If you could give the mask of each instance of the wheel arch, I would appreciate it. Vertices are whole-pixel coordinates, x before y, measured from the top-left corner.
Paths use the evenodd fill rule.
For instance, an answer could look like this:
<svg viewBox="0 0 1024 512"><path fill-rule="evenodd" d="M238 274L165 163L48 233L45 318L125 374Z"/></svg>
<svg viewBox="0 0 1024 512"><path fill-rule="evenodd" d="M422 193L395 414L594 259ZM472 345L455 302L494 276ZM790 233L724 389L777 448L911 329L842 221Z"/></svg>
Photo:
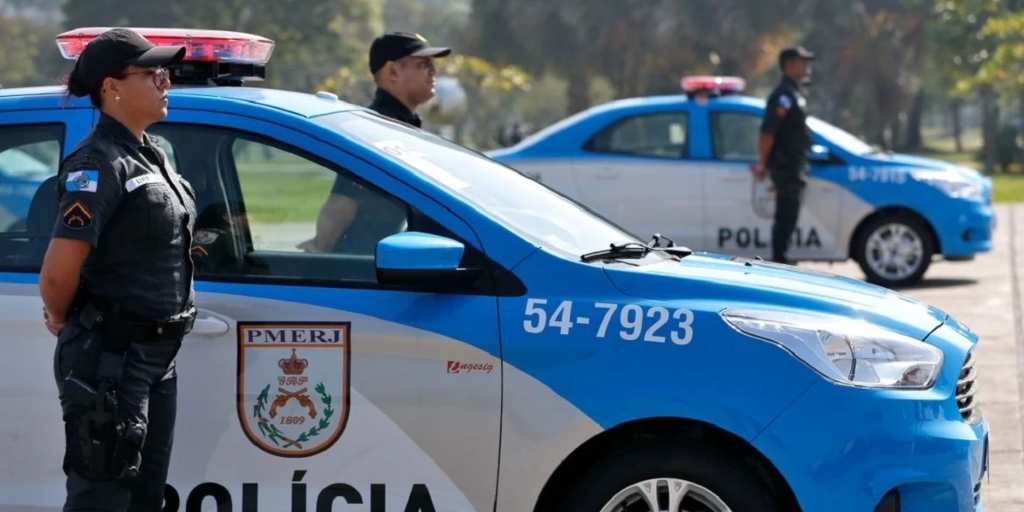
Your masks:
<svg viewBox="0 0 1024 512"><path fill-rule="evenodd" d="M533 510L537 512L545 512L559 509L560 502L582 473L592 464L607 454L623 448L640 439L662 438L676 440L689 440L714 447L753 466L775 494L782 510L797 512L801 510L791 487L772 462L748 442L733 433L706 422L690 419L671 417L654 417L626 422L597 434L582 444L560 463L544 485Z"/></svg>
<svg viewBox="0 0 1024 512"><path fill-rule="evenodd" d="M856 260L857 242L864 232L868 224L876 219L887 217L907 216L912 217L921 222L927 229L933 245L933 254L942 254L941 240L933 225L924 215L913 209L903 206L896 206L890 205L878 209L861 219L857 224L850 236L847 250L847 254L849 258Z"/></svg>

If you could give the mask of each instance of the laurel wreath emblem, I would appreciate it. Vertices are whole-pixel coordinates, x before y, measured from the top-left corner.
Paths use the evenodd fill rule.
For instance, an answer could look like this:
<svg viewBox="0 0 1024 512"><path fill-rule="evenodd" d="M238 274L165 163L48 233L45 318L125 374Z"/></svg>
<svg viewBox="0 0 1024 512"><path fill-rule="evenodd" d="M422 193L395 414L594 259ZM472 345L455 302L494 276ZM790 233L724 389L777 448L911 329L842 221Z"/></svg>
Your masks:
<svg viewBox="0 0 1024 512"><path fill-rule="evenodd" d="M318 424L303 432L294 439L289 438L280 429L264 416L267 407L271 385L269 384L263 389L257 398L254 410L253 417L257 419L257 425L262 434L276 445L283 448L296 447L302 450L302 444L319 435L322 431L330 426L330 419L335 411L331 408L332 396L326 392L326 387L321 381L314 388L320 396L320 400L325 406Z"/></svg>

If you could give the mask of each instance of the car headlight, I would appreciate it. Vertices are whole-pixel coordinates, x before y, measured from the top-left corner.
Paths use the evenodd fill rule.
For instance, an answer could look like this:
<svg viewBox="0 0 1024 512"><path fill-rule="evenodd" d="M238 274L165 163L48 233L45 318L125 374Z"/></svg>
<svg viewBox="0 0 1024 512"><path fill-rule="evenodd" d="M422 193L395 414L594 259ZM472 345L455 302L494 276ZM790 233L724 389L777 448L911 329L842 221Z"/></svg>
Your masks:
<svg viewBox="0 0 1024 512"><path fill-rule="evenodd" d="M791 353L826 378L839 384L875 388L906 389L927 389L933 386L940 372L944 357L942 351L919 340L862 322L822 315L804 314L759 310L740 310L728 309L721 313L722 318L741 333L777 344Z"/></svg>
<svg viewBox="0 0 1024 512"><path fill-rule="evenodd" d="M916 180L930 185L939 189L948 196L954 198L975 198L980 197L983 193L984 187L981 180L969 179L962 175L951 172L916 171L911 174Z"/></svg>

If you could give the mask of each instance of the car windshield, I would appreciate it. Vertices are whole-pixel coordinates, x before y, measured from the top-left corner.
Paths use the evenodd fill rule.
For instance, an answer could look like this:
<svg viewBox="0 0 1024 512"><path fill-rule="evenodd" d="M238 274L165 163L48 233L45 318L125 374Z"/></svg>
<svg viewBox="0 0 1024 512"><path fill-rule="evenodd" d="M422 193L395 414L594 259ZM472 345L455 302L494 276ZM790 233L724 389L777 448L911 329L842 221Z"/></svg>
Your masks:
<svg viewBox="0 0 1024 512"><path fill-rule="evenodd" d="M807 121L809 129L818 134L843 150L855 155L865 155L875 152L875 148L864 142L852 134L843 130L820 119L810 116Z"/></svg>
<svg viewBox="0 0 1024 512"><path fill-rule="evenodd" d="M642 242L628 232L584 207L519 172L473 151L434 135L416 130L369 112L334 114L317 118L317 122L354 139L368 143L403 162L422 177L461 197L528 240L577 259L585 252L607 249L611 243Z"/></svg>

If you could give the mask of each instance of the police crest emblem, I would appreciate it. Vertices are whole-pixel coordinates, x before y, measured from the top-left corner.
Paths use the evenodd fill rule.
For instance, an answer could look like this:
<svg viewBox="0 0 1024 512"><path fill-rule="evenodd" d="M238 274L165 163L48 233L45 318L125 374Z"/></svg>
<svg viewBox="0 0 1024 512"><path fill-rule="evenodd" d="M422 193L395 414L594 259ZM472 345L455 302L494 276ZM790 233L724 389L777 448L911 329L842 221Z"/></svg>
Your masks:
<svg viewBox="0 0 1024 512"><path fill-rule="evenodd" d="M237 406L242 428L249 440L262 450L280 457L308 457L325 451L335 443L344 430L348 419L350 399L350 322L324 322L310 323L276 322L272 323L240 322L237 329L238 339Z"/></svg>

